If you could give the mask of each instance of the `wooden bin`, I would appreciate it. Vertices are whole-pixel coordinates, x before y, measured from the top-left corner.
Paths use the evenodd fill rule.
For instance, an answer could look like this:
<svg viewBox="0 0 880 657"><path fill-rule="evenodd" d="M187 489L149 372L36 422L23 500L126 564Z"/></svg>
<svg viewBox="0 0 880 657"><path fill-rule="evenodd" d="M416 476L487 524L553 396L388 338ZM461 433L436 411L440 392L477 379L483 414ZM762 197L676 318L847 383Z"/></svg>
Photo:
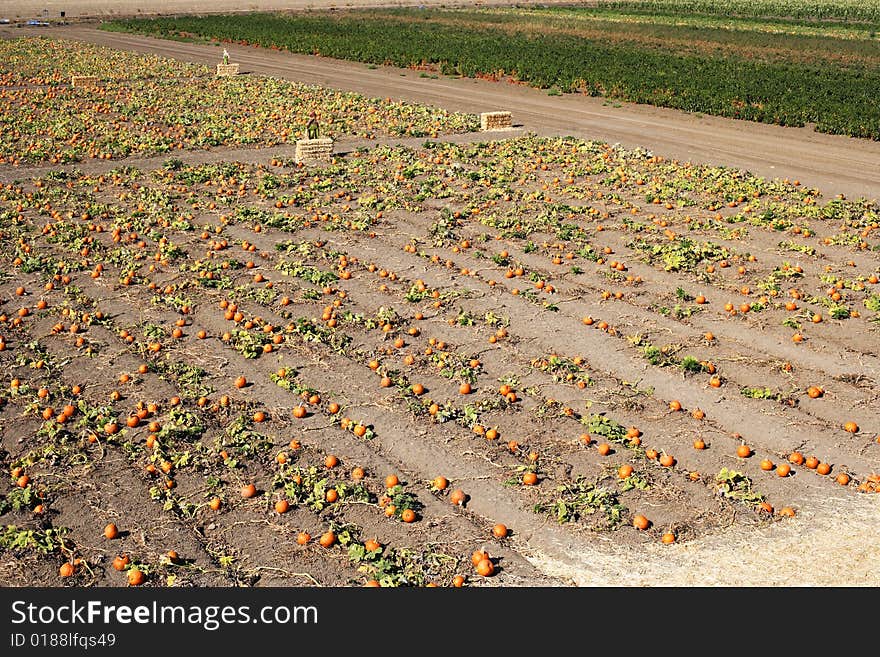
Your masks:
<svg viewBox="0 0 880 657"><path fill-rule="evenodd" d="M295 156L295 162L300 163L328 162L332 159L333 145L333 140L328 137L323 138L298 140L296 143Z"/></svg>
<svg viewBox="0 0 880 657"><path fill-rule="evenodd" d="M239 74L239 63L231 64L221 64L217 64L216 75L219 76L234 76Z"/></svg>
<svg viewBox="0 0 880 657"><path fill-rule="evenodd" d="M93 88L99 86L99 80L97 76L86 76L81 75L77 76L72 76L71 81L71 86L75 88Z"/></svg>
<svg viewBox="0 0 880 657"><path fill-rule="evenodd" d="M512 119L511 112L507 111L497 111L493 112L480 113L480 127L481 131L503 130L512 128Z"/></svg>

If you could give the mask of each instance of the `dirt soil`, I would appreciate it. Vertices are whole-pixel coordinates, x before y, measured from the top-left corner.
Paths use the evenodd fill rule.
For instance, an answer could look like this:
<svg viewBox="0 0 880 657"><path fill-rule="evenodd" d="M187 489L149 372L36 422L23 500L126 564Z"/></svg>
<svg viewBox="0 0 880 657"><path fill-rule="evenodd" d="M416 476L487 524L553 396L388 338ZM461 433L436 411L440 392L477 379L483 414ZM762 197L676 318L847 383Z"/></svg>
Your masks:
<svg viewBox="0 0 880 657"><path fill-rule="evenodd" d="M425 77L423 72L387 67L372 69L358 63L258 49L227 44L232 61L239 62L243 73L258 73L377 96L430 104L462 112L512 111L514 124L543 135L568 135L620 144L629 147L646 147L669 158L734 167L760 176L788 178L833 194L841 193L851 198L880 199L880 143L814 132L811 128L783 127L687 113L679 111L576 95L549 96L543 91L517 84L481 80ZM12 29L14 33L39 33L212 65L218 61L223 47L163 40L101 31L90 25L74 25L58 28Z"/></svg>
<svg viewBox="0 0 880 657"><path fill-rule="evenodd" d="M245 3L229 0L219 0L212 2L203 2L199 0L104 0L100 2L76 0L17 0L0 2L0 18L28 20L37 19L57 21L60 17L60 12L65 11L65 20L75 19L186 14L234 13L238 12L319 10L334 9L433 6L453 7L460 6L486 6L511 4L506 0L481 0L477 3L440 0L348 0L337 2L322 0L255 0ZM541 2L520 2L519 5L536 4L547 5L568 3L557 0L541 0Z"/></svg>
<svg viewBox="0 0 880 657"><path fill-rule="evenodd" d="M529 174L528 194L576 195L558 187L566 149L549 145L546 171L506 150L525 129L543 136L567 135L648 148L660 156L790 178L833 195L880 197L880 144L850 139L572 96L558 97L504 82L425 78L414 72L231 46L229 55L248 72L475 112L507 108L522 130L492 135L495 145L466 158L453 146L425 148L422 140L387 142L389 149L356 162L358 142L336 144L345 172L318 192L303 190L313 180L291 164L292 146L182 153L184 167L239 161L237 179L192 182L163 168L166 157L53 168L83 173L82 179L33 182L46 168L3 167L2 182L23 181L25 192L50 192L56 210L76 223L87 198L92 207L120 205L134 218L153 211L141 188L166 195L176 213L191 212L196 229L162 228L179 253L149 271L151 280L196 301L189 310L151 301L156 290L126 279L123 264L108 264L103 272L76 271L70 284L46 288L45 271L20 272L0 281L5 315L44 297L50 305L4 336L3 370L49 395L32 408L16 395L5 397L0 423L5 461L39 453L47 434L38 411L76 401L70 387L84 383L85 409L96 408L122 390L112 410L122 418L154 399L159 407L121 434L58 443L29 470L53 497L44 526L67 526L84 565L71 584L120 586L125 581L108 563L122 551L142 562L152 584L231 585L347 585L367 579L341 551L295 544L295 534L357 525L361 538L377 536L384 545L421 547L420 573L446 586L452 574L466 572L476 585L877 586L880 582L876 533L880 498L834 482L841 470L864 482L880 464L876 330L864 318L817 325L804 345L792 344L781 307L733 319L721 309L744 283L764 280L780 266L779 233L756 227L744 236L721 236L667 208L647 203L640 189L603 183L601 176L582 175L578 184L607 193L590 242L639 280L608 275L608 263L572 255L572 245L549 230L522 239L465 217L450 229L456 237L439 244L431 231L445 207L514 211L507 199L489 199L460 171L512 162ZM634 247L627 217L647 213L679 233L729 247L733 265L714 276L658 269ZM348 473L355 464L366 469L365 500L317 510L296 505L285 515L272 511L283 469L274 457L279 451L304 472L335 453L343 464L325 475L345 493L358 485ZM612 508L560 525L546 508L582 477L618 490L617 467L630 462L647 486L621 489L625 521L606 532ZM38 255L76 258L102 254L166 248L149 233L94 231L85 253L42 227L41 209L29 207L13 226L29 230ZM208 64L218 61L218 47L101 32L85 24L38 32ZM877 254L830 243L801 259L810 294L822 294L819 274L878 271ZM725 378L720 389L677 368L649 366L628 337L639 334L716 364ZM399 205L373 218L367 230L325 231L321 223L390 180ZM793 519L720 498L714 476L722 466L743 472L776 508L796 508ZM245 203L269 213L286 206L256 189L267 173L284 177L285 192L309 194L325 219L292 205L280 225L234 212ZM484 401L479 435L460 422L431 422L412 390L417 381L436 402ZM16 551L0 560L0 580L14 585L57 584L57 564ZM602 427L585 443L581 420L602 412L641 431L641 448L621 440L601 457ZM387 517L378 504L391 472L417 500L418 520L411 525ZM823 477L799 465L785 479L758 467L763 458L781 464L794 449L832 461L833 473ZM277 348L248 359L228 335L250 322L249 335L281 335ZM181 264L191 262L232 279L243 315L235 320L219 306L231 295ZM679 307L678 286L709 296L709 310L682 317L657 312L658 306ZM291 381L321 394L301 420L290 415L300 396L272 382L283 368ZM411 209L406 204L428 172L449 181L449 198L429 198ZM155 452L146 423L174 424L175 395L190 414ZM307 285L302 270L283 269L294 257L312 270L349 271L351 278ZM498 575L483 579L473 574L468 555L481 547L495 556ZM428 485L440 473L471 496L462 508ZM557 288L522 294L536 279L505 275L517 265ZM451 378L442 375L431 356L443 350L457 364ZM364 322L391 306L397 311L388 331ZM645 454L646 446L676 455L676 464L664 468ZM739 389L765 387L782 393L776 399L747 399ZM500 381L510 380L520 399L497 402ZM268 417L236 433L235 421L259 411ZM474 371L474 391L459 395L460 372ZM340 346L323 327L335 322L351 342ZM196 384L168 363L203 368ZM627 525L637 511L652 519L647 532ZM510 538L494 539L489 529L498 521L513 528ZM110 520L124 531L112 543L100 535ZM198 419L208 428L193 442L184 429ZM608 321L610 331L584 327L585 316ZM31 522L26 512L9 511L1 522ZM564 356L569 379L551 370L556 356ZM258 497L241 500L237 490L252 481ZM219 513L205 505L215 491L225 500ZM537 469L539 485L523 486L520 476ZM734 454L743 439L755 450L749 459ZM803 390L821 383L827 393L810 400ZM672 400L707 417L669 411ZM416 162L422 167L411 182L399 172ZM69 326L100 309L106 319ZM843 419L859 422L855 436L841 430ZM453 138L465 149L485 134ZM824 236L830 227L806 220L803 225ZM162 555L173 546L182 560L170 565ZM175 319L183 323L183 336L169 338ZM142 173L110 175L129 163ZM169 460L168 477L149 469ZM250 383L239 389L231 382L243 372ZM367 441L353 429L363 426L376 434ZM659 541L667 530L678 538L671 546ZM350 425L328 408L338 402ZM435 305L428 291L450 294ZM380 388L377 372L395 379ZM298 250L277 251L284 239ZM699 435L709 449L691 447ZM161 326L163 338L143 331ZM214 268L225 260L241 267Z"/></svg>

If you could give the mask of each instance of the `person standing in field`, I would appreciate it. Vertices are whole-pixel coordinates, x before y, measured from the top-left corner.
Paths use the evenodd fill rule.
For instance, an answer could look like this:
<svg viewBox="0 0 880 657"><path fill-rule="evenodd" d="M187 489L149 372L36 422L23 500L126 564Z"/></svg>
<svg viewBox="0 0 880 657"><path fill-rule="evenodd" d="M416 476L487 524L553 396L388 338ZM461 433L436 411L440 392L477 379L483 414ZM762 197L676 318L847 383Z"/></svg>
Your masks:
<svg viewBox="0 0 880 657"><path fill-rule="evenodd" d="M319 133L317 117L315 111L311 111L309 115L309 120L306 125L307 135L307 139L319 139Z"/></svg>
<svg viewBox="0 0 880 657"><path fill-rule="evenodd" d="M229 55L228 51L224 48L223 55L223 64L228 66L229 62Z"/></svg>

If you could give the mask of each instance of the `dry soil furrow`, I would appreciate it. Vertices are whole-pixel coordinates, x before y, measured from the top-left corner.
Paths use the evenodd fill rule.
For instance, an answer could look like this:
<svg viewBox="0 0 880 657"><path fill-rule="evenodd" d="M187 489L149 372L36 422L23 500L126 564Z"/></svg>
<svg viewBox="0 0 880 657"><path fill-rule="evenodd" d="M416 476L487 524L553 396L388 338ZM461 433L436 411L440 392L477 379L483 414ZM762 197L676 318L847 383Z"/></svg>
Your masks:
<svg viewBox="0 0 880 657"><path fill-rule="evenodd" d="M757 443L779 455L786 454L803 441L802 428L792 426L789 418L779 419L758 400L728 400L712 391L695 387L679 375L647 366L642 360L636 360L621 340L593 328L584 327L579 320L581 315L571 316L560 313L554 315L555 331L548 333L532 316L539 310L515 297L499 299L496 292L483 282L467 277L467 285L474 288L486 298L496 298L496 303L511 319L511 333L534 345L541 345L530 353L535 357L558 351L571 351L586 354L592 367L626 381L639 381L641 386L652 386L661 399L679 399L686 409L703 408L711 422L719 423L730 432L742 431L742 404L747 401L755 416L761 418L763 429ZM388 237L397 246L390 252L398 254L391 264L392 269L412 278L420 277L431 287L448 287L457 285L458 277L441 267L422 272L424 261L403 252L402 245L407 241L396 233ZM850 446L850 466L867 472L874 464L856 454L861 444ZM859 409L861 422L876 421L868 409ZM809 427L810 433L832 434L832 428ZM466 298L459 304L468 310L472 304ZM485 305L485 299L480 299L479 306Z"/></svg>

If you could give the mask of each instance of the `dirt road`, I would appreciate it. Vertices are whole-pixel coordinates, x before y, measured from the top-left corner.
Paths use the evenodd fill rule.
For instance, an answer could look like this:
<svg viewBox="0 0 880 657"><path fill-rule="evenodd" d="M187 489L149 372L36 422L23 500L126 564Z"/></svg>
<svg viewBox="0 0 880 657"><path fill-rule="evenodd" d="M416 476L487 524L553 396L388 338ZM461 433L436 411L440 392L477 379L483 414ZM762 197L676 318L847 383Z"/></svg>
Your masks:
<svg viewBox="0 0 880 657"><path fill-rule="evenodd" d="M66 18L162 15L170 15L182 13L220 13L289 10L334 9L421 6L439 6L450 7L475 4L485 6L510 4L508 0L485 0L475 3L435 0L345 0L341 2L328 2L324 0L256 0L246 3L230 0L112 0L95 1L91 0L17 0L13 2L2 0L0 4L0 18L28 20L32 19L57 20L63 11ZM568 0L542 0L541 5L556 4L566 4ZM520 1L520 5L531 4Z"/></svg>
<svg viewBox="0 0 880 657"><path fill-rule="evenodd" d="M809 128L790 128L686 113L681 111L616 102L576 95L550 96L544 91L504 82L496 83L480 80L424 77L417 71L387 67L372 69L358 63L242 47L228 46L232 61L239 62L244 73L265 74L357 92L443 106L450 110L476 112L503 109L513 111L514 123L542 135L565 134L633 147L642 146L671 158L742 168L764 177L785 177L822 190L827 198L841 193L849 197L880 198L880 143L818 133ZM7 28L7 34L50 34L145 53L150 53L190 61L212 64L220 60L220 47L99 31L94 25L83 24L51 28Z"/></svg>

